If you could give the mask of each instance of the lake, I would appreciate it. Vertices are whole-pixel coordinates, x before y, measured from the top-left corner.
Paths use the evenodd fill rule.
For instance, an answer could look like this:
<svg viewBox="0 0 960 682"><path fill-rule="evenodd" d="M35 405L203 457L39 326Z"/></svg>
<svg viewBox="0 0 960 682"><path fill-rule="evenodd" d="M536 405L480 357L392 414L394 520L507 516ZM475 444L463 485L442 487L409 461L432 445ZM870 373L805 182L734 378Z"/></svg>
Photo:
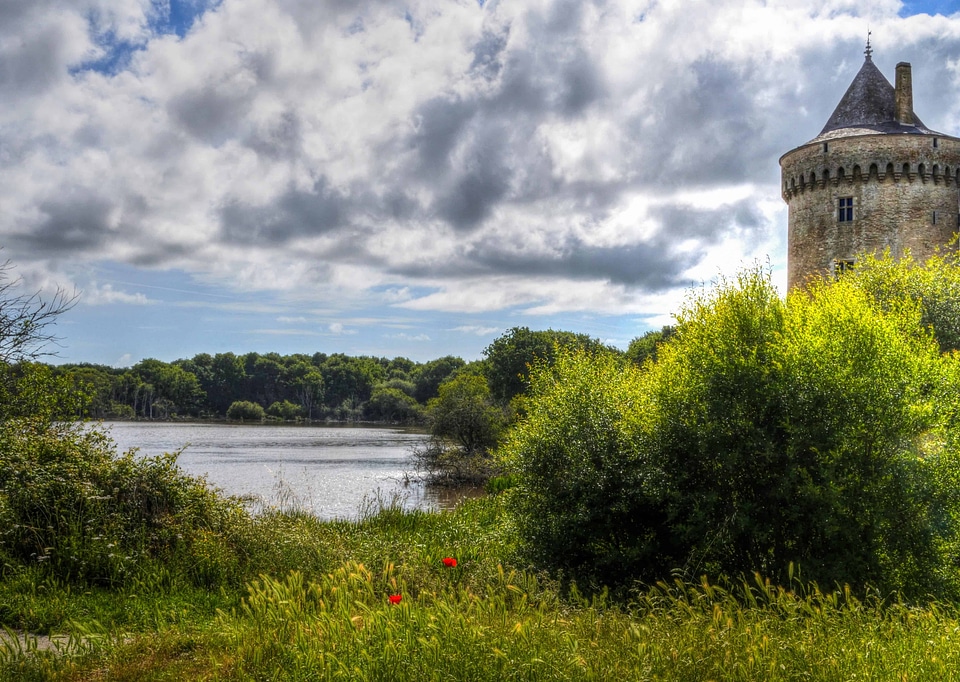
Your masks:
<svg viewBox="0 0 960 682"><path fill-rule="evenodd" d="M224 424L146 422L104 422L120 453L134 447L145 457L184 449L177 462L186 473L206 477L210 484L229 494L254 499L253 507L268 506L303 509L324 519L357 517L362 504L378 496L388 500L395 494L402 495L404 508L451 508L464 494L425 488L421 483L409 480L413 473L412 448L426 441L427 435L419 431L397 427L234 425Z"/></svg>

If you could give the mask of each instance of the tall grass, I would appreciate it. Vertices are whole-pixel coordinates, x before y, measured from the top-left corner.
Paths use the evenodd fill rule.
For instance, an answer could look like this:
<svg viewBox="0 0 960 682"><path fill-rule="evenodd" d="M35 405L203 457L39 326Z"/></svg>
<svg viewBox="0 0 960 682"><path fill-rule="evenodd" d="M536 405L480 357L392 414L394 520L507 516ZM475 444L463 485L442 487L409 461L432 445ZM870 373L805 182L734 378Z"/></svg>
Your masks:
<svg viewBox="0 0 960 682"><path fill-rule="evenodd" d="M223 500L197 480L181 475L173 457L145 460L112 456L102 439L73 432L7 431L1 433L0 518L9 523L0 535L0 627L0 680L529 680L850 680L960 680L960 620L953 604L910 604L876 595L858 598L846 590L823 590L794 581L785 589L759 579L744 584L674 583L620 592L614 600L601 590L586 598L568 581L541 573L524 563L507 503L520 489L464 502L452 512L404 511L400 499L372 499L356 520L322 521L295 506L249 515L237 501Z"/></svg>
<svg viewBox="0 0 960 682"><path fill-rule="evenodd" d="M672 583L636 590L629 601L611 601L602 592L589 598L545 575L516 567L510 524L498 496L470 501L451 512L404 511L394 504L357 521L322 522L305 515L266 515L255 522L263 553L247 560L261 574L250 575L242 589L207 592L206 604L188 605L199 594L178 586L79 594L56 584L40 592L55 593L65 620L59 629L73 632L75 645L59 653L6 648L0 667L0 679L85 680L215 679L220 680L611 680L960 680L960 624L956 607L939 603L912 605L874 595L860 599L844 589L822 590L814 586L780 588L762 580L727 585ZM123 621L117 604L141 602L141 615ZM457 558L456 567L444 566L443 557ZM402 595L399 604L390 604L389 595Z"/></svg>

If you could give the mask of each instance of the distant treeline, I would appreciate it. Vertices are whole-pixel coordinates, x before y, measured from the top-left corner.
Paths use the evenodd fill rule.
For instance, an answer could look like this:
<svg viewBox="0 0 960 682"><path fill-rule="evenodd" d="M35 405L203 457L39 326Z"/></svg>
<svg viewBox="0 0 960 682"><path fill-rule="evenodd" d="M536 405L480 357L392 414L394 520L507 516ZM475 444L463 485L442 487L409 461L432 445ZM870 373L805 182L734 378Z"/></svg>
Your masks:
<svg viewBox="0 0 960 682"><path fill-rule="evenodd" d="M229 353L203 354L169 363L148 358L127 369L88 364L70 364L53 367L55 374L68 378L76 389L85 395L84 418L165 419L174 417L225 418L233 405L235 412L243 404L259 406L267 416L285 420L308 419L416 421L427 400L436 395L440 383L466 364L461 358L449 356L425 363L417 363L405 358L352 357L342 354L285 355L253 352L240 355Z"/></svg>
<svg viewBox="0 0 960 682"><path fill-rule="evenodd" d="M392 358L323 353L283 355L276 353L204 353L171 362L146 359L127 369L90 364L67 364L50 367L54 374L68 381L83 397L80 416L97 419L123 419L218 418L299 420L376 421L414 423L423 419L428 401L438 395L440 385L461 372L471 372L486 378L492 396L503 405L522 390L531 364L551 358L556 345L599 348L620 353L583 334L552 330L534 331L521 326L507 331L484 351L484 359L469 363L451 355L420 364L404 357ZM627 355L649 352L638 338ZM660 331L643 338L647 342Z"/></svg>

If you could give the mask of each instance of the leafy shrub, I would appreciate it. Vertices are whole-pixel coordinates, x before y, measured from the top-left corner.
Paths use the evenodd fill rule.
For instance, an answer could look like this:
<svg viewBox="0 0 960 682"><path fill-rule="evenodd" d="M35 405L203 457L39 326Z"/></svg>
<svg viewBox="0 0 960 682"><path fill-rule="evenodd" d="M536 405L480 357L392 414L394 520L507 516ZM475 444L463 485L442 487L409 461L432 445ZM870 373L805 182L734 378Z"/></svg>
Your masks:
<svg viewBox="0 0 960 682"><path fill-rule="evenodd" d="M6 421L0 427L0 550L10 565L40 565L59 579L89 583L121 584L157 562L180 564L185 574L202 584L213 584L229 577L238 578L239 559L236 533L249 521L242 507L210 490L203 480L187 476L176 466L177 453L141 459L132 451L118 457L109 438L100 430L62 423L49 424L39 420Z"/></svg>
<svg viewBox="0 0 960 682"><path fill-rule="evenodd" d="M413 448L412 454L417 474L430 485L451 487L484 485L499 471L494 459L485 451L468 452L437 437L432 437L422 445Z"/></svg>
<svg viewBox="0 0 960 682"><path fill-rule="evenodd" d="M955 528L951 494L937 482L956 477L957 460L945 430L957 408L957 359L941 357L931 336L921 325L919 308L903 299L883 308L851 282L818 283L781 301L767 274L755 269L691 297L679 316L675 337L659 347L657 361L641 369L608 356L563 352L553 368L534 374L526 419L515 430L501 452L509 466L522 476L514 500L519 529L529 548L545 563L600 582L659 579L678 569L685 573L782 575L791 562L799 563L807 579L916 591L936 588L946 575Z"/></svg>
<svg viewBox="0 0 960 682"><path fill-rule="evenodd" d="M269 416L288 421L293 421L303 416L303 409L302 407L287 400L281 401L276 401L269 406L266 411Z"/></svg>
<svg viewBox="0 0 960 682"><path fill-rule="evenodd" d="M913 301L919 305L921 313L921 324L923 328L931 328L942 352L960 349L960 253L936 254L924 263L916 262L908 253L898 260L893 260L888 251L881 256L866 254L857 258L857 267L844 276L851 285L868 293L885 309L897 306L905 299Z"/></svg>
<svg viewBox="0 0 960 682"><path fill-rule="evenodd" d="M263 421L266 415L263 407L256 403L249 401L236 401L231 404L226 413L227 419L234 421Z"/></svg>
<svg viewBox="0 0 960 682"><path fill-rule="evenodd" d="M402 390L388 385L381 385L374 388L370 399L364 406L363 410L365 418L370 420L396 422L416 422L422 418L422 408L413 397Z"/></svg>

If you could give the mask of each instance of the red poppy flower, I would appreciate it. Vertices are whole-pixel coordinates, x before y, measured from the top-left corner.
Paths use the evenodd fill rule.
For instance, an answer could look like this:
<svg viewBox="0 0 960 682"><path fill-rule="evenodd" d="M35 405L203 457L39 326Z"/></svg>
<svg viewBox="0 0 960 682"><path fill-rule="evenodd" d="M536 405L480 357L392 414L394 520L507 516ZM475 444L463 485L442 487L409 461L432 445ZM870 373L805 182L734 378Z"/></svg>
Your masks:
<svg viewBox="0 0 960 682"><path fill-rule="evenodd" d="M402 599L402 595L398 594L394 594L389 596L389 602L392 604L398 604L400 603Z"/></svg>
<svg viewBox="0 0 960 682"><path fill-rule="evenodd" d="M451 557L447 557L442 560L445 567L452 568L457 566L457 560Z"/></svg>

